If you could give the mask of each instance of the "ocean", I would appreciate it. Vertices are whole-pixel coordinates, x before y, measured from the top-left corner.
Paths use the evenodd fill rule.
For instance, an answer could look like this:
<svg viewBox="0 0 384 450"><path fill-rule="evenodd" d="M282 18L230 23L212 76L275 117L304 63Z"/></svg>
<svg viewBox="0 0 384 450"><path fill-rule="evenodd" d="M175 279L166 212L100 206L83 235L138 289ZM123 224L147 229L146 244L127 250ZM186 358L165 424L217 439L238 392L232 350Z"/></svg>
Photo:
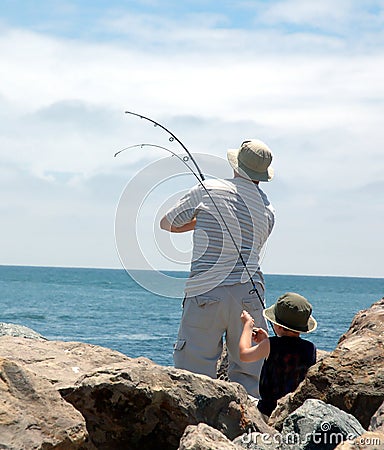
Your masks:
<svg viewBox="0 0 384 450"><path fill-rule="evenodd" d="M104 346L121 352L131 357L145 356L162 365L172 365L172 347L177 335L179 321L181 316L181 298L169 298L155 295L138 285L124 270L106 269L0 266L0 321L27 326L51 340L77 341ZM266 274L266 302L268 307L284 292L293 291L304 295L313 304L313 314L318 322L318 329L307 337L320 349L330 351L334 349L340 337L348 328L354 315L361 309L365 309L384 296L384 279L370 278L282 275ZM179 277L185 277L186 273L173 273ZM147 275L151 277L150 270Z"/></svg>

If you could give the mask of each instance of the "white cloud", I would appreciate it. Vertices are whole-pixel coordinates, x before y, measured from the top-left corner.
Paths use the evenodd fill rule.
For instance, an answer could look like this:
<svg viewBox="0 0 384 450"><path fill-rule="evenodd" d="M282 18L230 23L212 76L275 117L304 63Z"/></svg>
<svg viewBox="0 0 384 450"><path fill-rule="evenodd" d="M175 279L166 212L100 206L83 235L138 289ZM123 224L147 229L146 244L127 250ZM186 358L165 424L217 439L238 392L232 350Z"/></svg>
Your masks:
<svg viewBox="0 0 384 450"><path fill-rule="evenodd" d="M329 0L324 0L320 2L312 2L305 0L279 0L262 5L258 4L257 7L258 13L257 17L258 21L275 26L294 27L288 30L292 33L295 33L297 27L309 31L314 34L342 37L346 44L355 42L359 40L365 40L365 35L369 35L371 31L381 32L382 30L384 15L384 4L382 0L369 0L364 2L360 2L353 0L340 0L336 2Z"/></svg>
<svg viewBox="0 0 384 450"><path fill-rule="evenodd" d="M159 155L156 151L133 151L114 159L114 151L143 141L169 145L168 136L145 121L124 115L126 108L150 116L169 126L191 151L223 155L228 147L236 146L246 137L260 137L270 145L275 154L276 181L266 188L277 206L280 223L270 246L274 258L266 260L268 271L301 272L306 269L321 273L327 256L310 264L311 252L304 246L293 267L283 256L293 241L292 232L303 244L324 231L329 238L329 253L341 240L332 231L331 221L308 222L304 228L301 218L319 211L319 217L349 217L355 194L372 180L383 181L384 163L381 147L384 132L381 125L384 91L381 76L384 66L381 32L363 27L360 39L346 36L348 24L356 22L357 6L349 1L331 6L329 1L314 6L297 0L289 2L272 2L270 7L256 10L255 20L265 28L243 29L226 27L225 15L215 13L199 23L194 16L178 23L162 17L122 16L119 21L109 18L108 26L121 37L97 42L60 38L20 29L5 29L0 38L0 53L7 70L0 73L0 156L3 161L2 190L6 196L1 204L8 233L12 237L12 221L24 221L22 210L25 205L35 232L48 215L61 233L75 233L67 217L79 217L79 227L92 228L101 246L105 229L104 213L111 216L124 183L141 165ZM328 21L344 31L338 35L330 24L329 34L277 28L280 22L326 26ZM88 242L87 251L82 251L81 262L101 266L105 252L96 257L90 241L82 232L75 240ZM366 272L376 273L381 252L378 238L373 232L366 245L374 254ZM10 257L12 242L20 242L21 231L8 241L4 262L22 260L22 253ZM75 252L67 250L64 239L55 245L55 254L69 262ZM362 224L349 220L348 240L360 233ZM341 273L341 261L325 271ZM346 201L332 202L329 212L326 200L334 196ZM46 262L60 260L51 253ZM378 39L374 46L369 46L376 32ZM45 245L41 235L34 245ZM383 220L383 210L378 210L377 219ZM347 265L349 274L355 274L353 266ZM381 13L377 13L375 27L380 21ZM37 251L34 246L28 264ZM55 193L55 202L46 196ZM85 211L88 207L90 212L88 222ZM349 245L340 245L339 253ZM85 256L89 249L93 258Z"/></svg>
<svg viewBox="0 0 384 450"><path fill-rule="evenodd" d="M339 0L337 3L330 0L324 0L320 2L309 2L305 0L283 0L281 1L269 2L266 6L262 18L270 22L283 22L308 26L313 26L317 28L325 25L328 29L346 22L354 9L352 0Z"/></svg>

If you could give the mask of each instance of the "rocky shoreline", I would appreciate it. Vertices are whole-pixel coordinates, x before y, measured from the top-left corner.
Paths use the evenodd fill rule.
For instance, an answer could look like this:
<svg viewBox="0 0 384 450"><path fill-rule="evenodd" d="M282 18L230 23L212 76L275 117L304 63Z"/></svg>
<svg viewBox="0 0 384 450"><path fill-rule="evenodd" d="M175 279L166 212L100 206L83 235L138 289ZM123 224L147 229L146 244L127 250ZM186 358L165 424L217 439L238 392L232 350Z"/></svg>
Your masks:
<svg viewBox="0 0 384 450"><path fill-rule="evenodd" d="M9 324L0 324L0 388L1 394L0 429L0 448L11 450L55 449L60 450L126 450L178 449L182 450L271 449L322 450L335 449L384 449L384 298L355 316L349 329L340 339L334 351L321 357L295 392L281 398L267 425L241 385L221 380L215 380L183 370L160 366L145 358L134 359L106 348L77 342L49 341L28 328Z"/></svg>

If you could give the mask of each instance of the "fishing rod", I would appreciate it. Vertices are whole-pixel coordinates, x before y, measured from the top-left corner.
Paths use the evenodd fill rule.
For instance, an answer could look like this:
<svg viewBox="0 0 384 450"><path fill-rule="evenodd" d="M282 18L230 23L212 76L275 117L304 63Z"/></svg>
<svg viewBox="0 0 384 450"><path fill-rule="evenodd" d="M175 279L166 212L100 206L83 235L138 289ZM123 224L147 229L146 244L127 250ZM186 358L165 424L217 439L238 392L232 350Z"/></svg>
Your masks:
<svg viewBox="0 0 384 450"><path fill-rule="evenodd" d="M204 182L205 178L198 165L192 155L180 139L179 139L168 129L165 126L154 120L145 116L133 112L127 111L125 111L126 114L130 114L146 120L154 124L155 127L159 127L169 134L170 136L169 141L171 142L175 140L178 142L187 154L196 168L199 174L199 176L198 180Z"/></svg>
<svg viewBox="0 0 384 450"><path fill-rule="evenodd" d="M196 163L188 152L188 156L182 157L170 149L159 145L147 143L142 143L127 147L115 153L114 156L115 157L124 151L130 149L139 147L141 148L146 147L152 147L162 149L170 153L183 163L194 176L207 194L210 199L215 207L219 215L221 220L225 227L229 235L236 250L243 265L252 284L252 288L249 292L250 295L256 293L261 304L263 309L265 309L265 304L257 289L256 285L244 259L242 254L236 242L230 229L221 212L209 191L203 182L205 180L200 179L196 173L187 163L190 158L196 167L197 163ZM198 174L201 174L200 169ZM138 116L143 118L145 116Z"/></svg>

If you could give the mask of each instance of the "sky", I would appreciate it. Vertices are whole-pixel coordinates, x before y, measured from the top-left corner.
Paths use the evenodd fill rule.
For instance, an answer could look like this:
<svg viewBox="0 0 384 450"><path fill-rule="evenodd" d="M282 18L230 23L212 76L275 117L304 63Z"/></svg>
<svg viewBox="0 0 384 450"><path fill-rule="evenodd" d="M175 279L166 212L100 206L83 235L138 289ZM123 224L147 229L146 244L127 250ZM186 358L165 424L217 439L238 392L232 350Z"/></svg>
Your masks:
<svg viewBox="0 0 384 450"><path fill-rule="evenodd" d="M158 219L176 198L197 182L182 162L158 147L135 147L113 157L117 150L145 142L165 147L183 156L183 150L163 130L142 119L124 113L129 110L154 119L171 130L197 158L203 172L214 177L231 176L225 157L228 148L237 148L244 139L259 138L268 144L274 155L275 178L262 186L276 210L276 222L261 265L264 273L376 277L383 277L384 169L384 81L384 0L326 0L186 1L166 0L130 1L2 0L0 7L0 209L1 213L0 264L54 266L122 268L120 241L129 255L125 267L188 270L191 235L166 237L158 228ZM163 239L176 248L178 255L164 255Z"/></svg>

